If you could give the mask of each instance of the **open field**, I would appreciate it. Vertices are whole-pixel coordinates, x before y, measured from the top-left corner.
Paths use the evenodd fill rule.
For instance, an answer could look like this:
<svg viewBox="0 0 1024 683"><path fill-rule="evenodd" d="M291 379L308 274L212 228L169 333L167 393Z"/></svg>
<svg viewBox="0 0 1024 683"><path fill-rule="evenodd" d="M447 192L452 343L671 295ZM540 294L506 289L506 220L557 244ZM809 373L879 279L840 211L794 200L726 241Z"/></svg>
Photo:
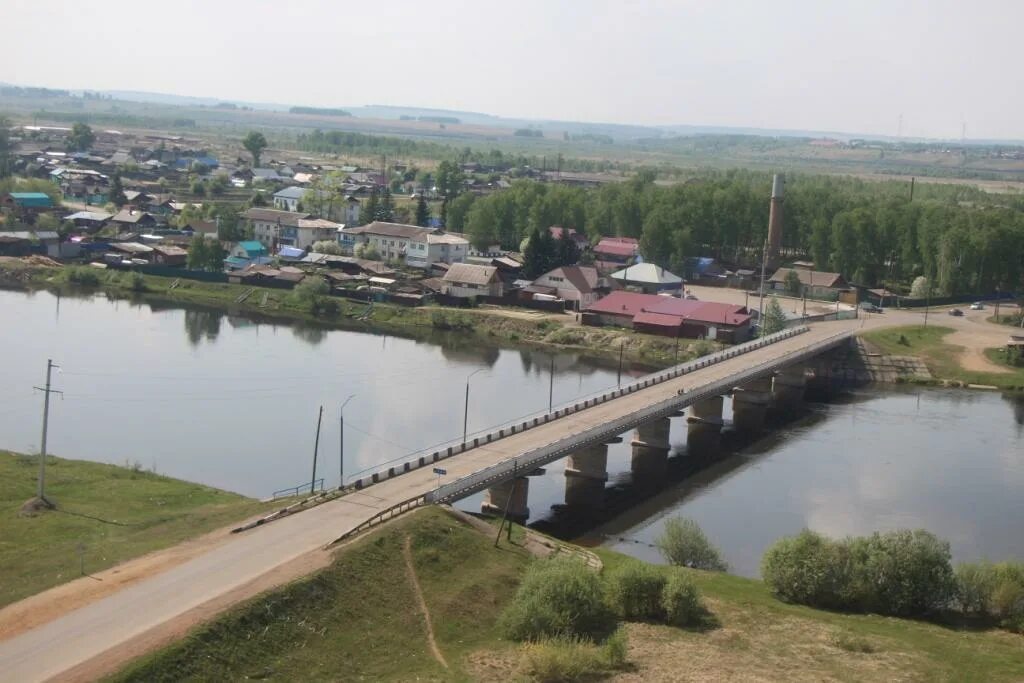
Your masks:
<svg viewBox="0 0 1024 683"><path fill-rule="evenodd" d="M988 372L970 368L966 362L965 347L948 343L945 338L957 332L953 328L936 325L911 325L870 331L863 335L865 340L877 347L882 353L890 355L914 355L923 359L933 376L942 380L951 380L968 384L989 385L1007 389L1019 389L1024 387L1024 368L1007 366L999 349L972 349L983 353L983 357L1002 372Z"/></svg>
<svg viewBox="0 0 1024 683"><path fill-rule="evenodd" d="M495 624L529 561L519 532L496 548L493 538L440 510L431 507L392 523L339 551L333 563L321 573L241 605L179 643L129 666L114 681L229 680L258 677L273 680L527 680L522 647L503 640ZM1024 676L1024 637L1003 632L965 630L933 624L867 615L844 615L781 603L772 597L761 582L727 575L690 571L713 617L700 629L681 629L649 623L627 623L629 644L626 668L605 678L613 681L819 680L1012 681ZM599 548L606 571L632 559ZM421 591L433 630L417 608L413 576ZM411 554L408 566L402 547L408 542ZM431 631L438 653L430 652Z"/></svg>
<svg viewBox="0 0 1024 683"><path fill-rule="evenodd" d="M35 495L39 458L0 450L0 607L80 577L83 573L94 574L132 558L193 538L282 504L262 503L239 495L154 474L135 466L123 467L48 456L46 496L57 504L57 509L28 516L19 515L20 506Z"/></svg>

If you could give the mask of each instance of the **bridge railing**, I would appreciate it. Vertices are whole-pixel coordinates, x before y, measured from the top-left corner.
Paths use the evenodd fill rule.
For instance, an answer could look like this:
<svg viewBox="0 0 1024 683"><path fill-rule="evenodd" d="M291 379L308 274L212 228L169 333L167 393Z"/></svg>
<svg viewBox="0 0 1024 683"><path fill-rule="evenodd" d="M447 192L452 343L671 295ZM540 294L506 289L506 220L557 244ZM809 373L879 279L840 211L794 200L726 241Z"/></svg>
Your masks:
<svg viewBox="0 0 1024 683"><path fill-rule="evenodd" d="M473 494L511 477L514 472L527 472L571 454L587 446L605 442L641 424L670 415L691 404L726 393L739 385L775 371L780 364L780 359L773 359L748 368L735 375L712 383L699 389L661 401L639 411L504 461L439 487L426 495L428 502L450 502ZM850 337L852 332L846 331L827 338L787 355L781 360L782 364L792 363L807 357L812 357Z"/></svg>
<svg viewBox="0 0 1024 683"><path fill-rule="evenodd" d="M559 405L552 412L542 411L473 434L464 441L460 439L429 448L389 463L374 466L380 468L371 473L357 472L345 487L361 489L391 478L435 463L466 451L536 427L606 402L707 367L809 331L808 326L799 326L734 346L669 368L645 375L627 384L589 394Z"/></svg>

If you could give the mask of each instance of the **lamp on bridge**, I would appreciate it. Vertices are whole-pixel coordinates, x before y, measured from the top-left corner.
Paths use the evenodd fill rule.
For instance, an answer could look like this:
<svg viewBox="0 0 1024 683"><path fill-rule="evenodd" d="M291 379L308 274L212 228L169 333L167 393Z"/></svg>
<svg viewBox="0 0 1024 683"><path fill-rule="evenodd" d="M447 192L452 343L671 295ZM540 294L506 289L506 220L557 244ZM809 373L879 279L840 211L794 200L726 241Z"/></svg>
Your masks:
<svg viewBox="0 0 1024 683"><path fill-rule="evenodd" d="M463 444L465 444L468 436L468 404L470 384L470 379L476 374L484 370L484 368L479 368L467 376L466 385L465 396L464 419L464 425Z"/></svg>

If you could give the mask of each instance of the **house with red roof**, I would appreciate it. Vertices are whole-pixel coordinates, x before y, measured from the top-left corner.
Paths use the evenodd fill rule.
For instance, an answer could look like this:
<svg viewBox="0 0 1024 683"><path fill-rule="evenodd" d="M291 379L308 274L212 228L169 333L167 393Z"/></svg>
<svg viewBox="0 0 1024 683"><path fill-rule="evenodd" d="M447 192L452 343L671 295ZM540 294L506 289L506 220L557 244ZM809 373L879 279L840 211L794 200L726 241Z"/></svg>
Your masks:
<svg viewBox="0 0 1024 683"><path fill-rule="evenodd" d="M736 344L750 338L751 315L743 305L675 298L668 296L619 291L615 291L587 308L582 315L583 324L599 326L610 325L631 328L641 332L665 336L710 339Z"/></svg>
<svg viewBox="0 0 1024 683"><path fill-rule="evenodd" d="M626 237L603 237L593 248L594 257L598 268L605 271L617 270L628 263L639 254L639 243L637 239Z"/></svg>

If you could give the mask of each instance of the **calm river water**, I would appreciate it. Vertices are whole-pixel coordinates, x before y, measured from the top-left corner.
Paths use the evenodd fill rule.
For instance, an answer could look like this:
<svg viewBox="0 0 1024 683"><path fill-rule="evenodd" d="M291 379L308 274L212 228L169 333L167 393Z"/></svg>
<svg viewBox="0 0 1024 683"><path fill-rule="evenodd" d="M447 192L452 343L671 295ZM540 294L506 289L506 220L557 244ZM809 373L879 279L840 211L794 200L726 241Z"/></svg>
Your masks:
<svg viewBox="0 0 1024 683"><path fill-rule="evenodd" d="M462 436L466 380L470 373L469 433L547 409L551 355L541 352L482 347L446 337L426 341L253 320L210 311L108 300L104 295L74 298L0 291L0 448L33 452L39 445L42 396L32 388L43 384L47 357L61 366L52 383L65 394L51 403L50 453L141 467L262 498L279 489L309 481L318 407L325 406L317 472L330 486L338 484L339 405L355 393L345 410L345 478L415 451ZM1024 404L994 394L957 391L858 389L828 404L809 404L808 414L750 445L733 449L715 464L690 476L670 478L657 494L644 498L631 494L629 437L609 448L610 485L629 511L605 521L588 536L645 559L659 561L651 546L669 515L694 517L720 547L735 572L755 576L762 552L775 538L809 527L836 536L903 527L924 527L951 541L956 560L1024 558ZM556 404L615 385L617 369L575 354L555 355L554 400ZM531 522L559 523L564 491L564 462L531 479ZM671 427L677 474L686 462L685 423L676 417ZM479 496L461 502L466 509L479 509Z"/></svg>

